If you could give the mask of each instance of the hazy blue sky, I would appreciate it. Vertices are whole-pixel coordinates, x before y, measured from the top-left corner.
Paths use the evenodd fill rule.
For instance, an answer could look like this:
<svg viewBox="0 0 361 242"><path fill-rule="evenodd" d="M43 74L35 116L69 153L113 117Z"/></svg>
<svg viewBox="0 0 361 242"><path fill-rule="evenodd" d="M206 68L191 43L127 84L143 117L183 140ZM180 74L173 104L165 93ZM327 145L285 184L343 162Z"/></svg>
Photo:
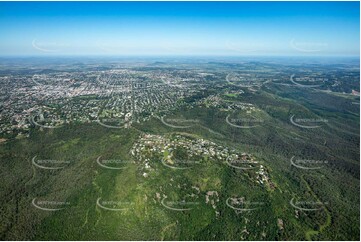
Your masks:
<svg viewBox="0 0 361 242"><path fill-rule="evenodd" d="M360 36L360 22L359 2L192 2L54 2L0 2L0 55L319 55L359 55Z"/></svg>

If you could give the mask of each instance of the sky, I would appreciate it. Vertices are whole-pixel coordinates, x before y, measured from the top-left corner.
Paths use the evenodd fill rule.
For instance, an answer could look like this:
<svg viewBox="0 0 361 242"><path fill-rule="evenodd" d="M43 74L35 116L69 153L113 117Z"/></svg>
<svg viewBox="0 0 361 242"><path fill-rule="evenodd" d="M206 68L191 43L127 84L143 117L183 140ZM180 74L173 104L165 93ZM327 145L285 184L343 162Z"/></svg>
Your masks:
<svg viewBox="0 0 361 242"><path fill-rule="evenodd" d="M269 56L360 56L360 2L0 2L0 56L26 56L87 55L142 56L163 55L170 56L177 55L250 56L254 55Z"/></svg>

